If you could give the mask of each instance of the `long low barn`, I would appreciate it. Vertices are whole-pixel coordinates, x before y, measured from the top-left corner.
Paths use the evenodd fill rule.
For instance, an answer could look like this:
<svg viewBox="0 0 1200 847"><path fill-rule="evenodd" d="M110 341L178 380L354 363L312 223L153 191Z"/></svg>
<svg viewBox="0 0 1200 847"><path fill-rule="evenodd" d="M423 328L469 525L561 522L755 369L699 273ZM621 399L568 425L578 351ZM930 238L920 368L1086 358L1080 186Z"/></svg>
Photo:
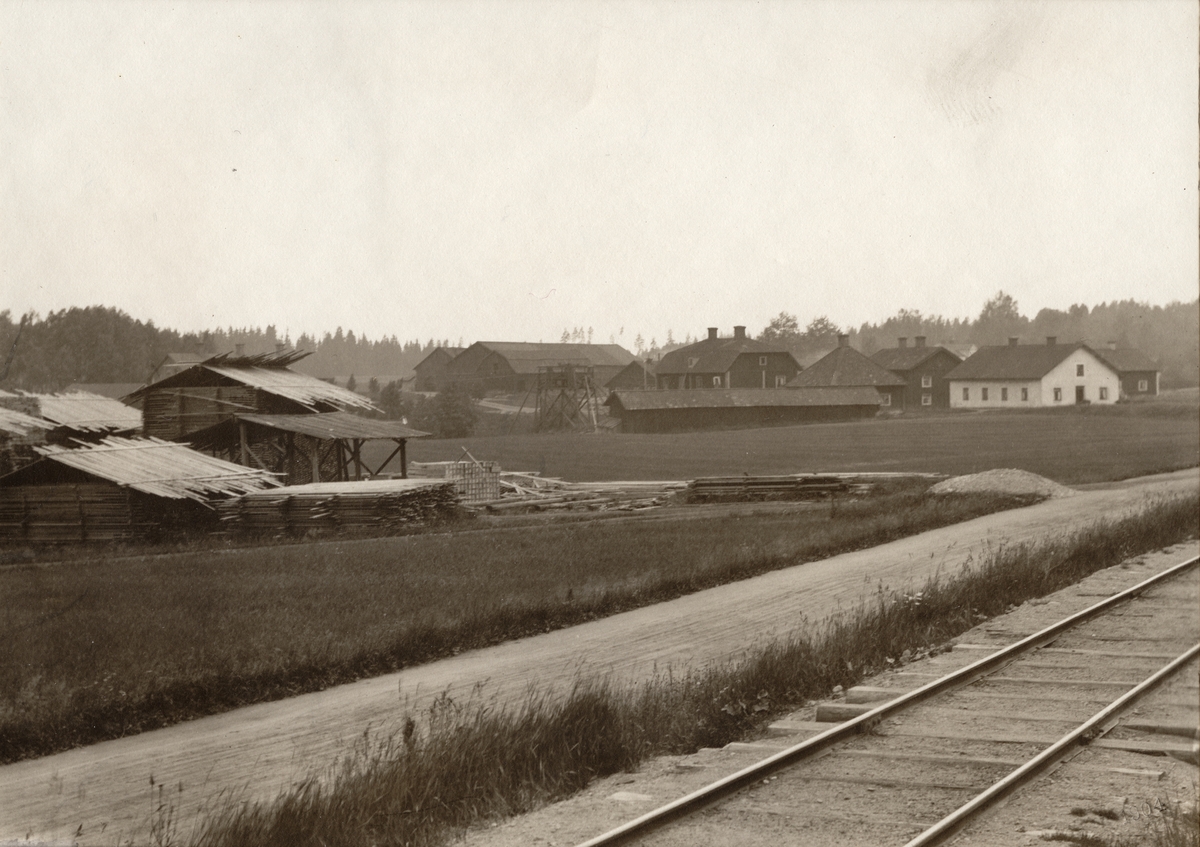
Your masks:
<svg viewBox="0 0 1200 847"><path fill-rule="evenodd" d="M821 387L788 389L728 389L613 391L606 402L614 416L620 420L622 433L655 433L693 430L741 428L860 419L876 415L880 407L880 393L871 387Z"/></svg>

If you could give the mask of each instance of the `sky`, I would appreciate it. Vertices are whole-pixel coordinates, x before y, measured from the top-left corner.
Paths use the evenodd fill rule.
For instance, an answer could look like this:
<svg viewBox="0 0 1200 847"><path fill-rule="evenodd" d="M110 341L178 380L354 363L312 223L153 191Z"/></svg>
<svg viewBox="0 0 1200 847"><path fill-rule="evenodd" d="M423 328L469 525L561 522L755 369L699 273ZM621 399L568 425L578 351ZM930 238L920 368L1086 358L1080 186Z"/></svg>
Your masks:
<svg viewBox="0 0 1200 847"><path fill-rule="evenodd" d="M18 314L102 304L177 330L273 325L294 337L346 328L371 338L553 341L567 328L592 328L596 342L704 335L706 326L757 332L781 311L847 326L881 322L901 309L970 318L1000 289L1015 297L1022 312L1128 299L1163 304L1198 297L1198 4L1173 0L837 2L471 2L15 2L0 0L0 308Z"/></svg>

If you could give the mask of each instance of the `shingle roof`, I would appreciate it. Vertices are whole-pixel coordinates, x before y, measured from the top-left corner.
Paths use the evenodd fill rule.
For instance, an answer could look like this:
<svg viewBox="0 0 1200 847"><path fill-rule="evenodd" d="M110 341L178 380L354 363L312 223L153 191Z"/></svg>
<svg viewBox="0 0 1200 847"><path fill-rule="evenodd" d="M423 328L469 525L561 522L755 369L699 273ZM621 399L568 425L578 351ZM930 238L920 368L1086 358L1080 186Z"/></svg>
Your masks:
<svg viewBox="0 0 1200 847"><path fill-rule="evenodd" d="M1073 353L1081 348L1093 352L1087 345L1080 343L1069 344L1039 345L1009 345L981 347L977 352L946 374L945 379L952 380L992 379L1029 380L1039 380Z"/></svg>
<svg viewBox="0 0 1200 847"><path fill-rule="evenodd" d="M37 430L47 430L53 428L53 424L18 411L0 407L0 432L6 432L22 436L26 436Z"/></svg>
<svg viewBox="0 0 1200 847"><path fill-rule="evenodd" d="M789 387L852 386L893 387L903 386L907 384L904 380L849 346L839 346L788 382Z"/></svg>
<svg viewBox="0 0 1200 847"><path fill-rule="evenodd" d="M870 357L872 361L889 370L895 372L909 371L917 367L940 351L944 351L960 361L961 357L951 351L940 347L918 347L890 348L879 350Z"/></svg>
<svg viewBox="0 0 1200 847"><path fill-rule="evenodd" d="M834 388L821 387L801 389L745 389L613 390L606 402L610 405L618 405L627 410L647 410L734 407L810 407L859 405L880 406L880 398L877 390L868 387Z"/></svg>
<svg viewBox="0 0 1200 847"><path fill-rule="evenodd" d="M365 396L309 375L290 370L287 365L308 355L293 350L279 353L237 357L226 355L216 356L142 388L132 394L129 399L141 398L153 390L196 384L196 377L206 371L228 379L293 401L312 409L323 403L338 406L360 408L375 411L380 410Z"/></svg>
<svg viewBox="0 0 1200 847"><path fill-rule="evenodd" d="M63 394L38 394L28 395L36 400L40 416L55 426L83 432L112 432L138 430L142 425L142 415L139 410L112 398L86 392L76 392Z"/></svg>
<svg viewBox="0 0 1200 847"><path fill-rule="evenodd" d="M1111 367L1118 372L1159 371L1159 366L1143 352L1135 348L1101 349L1092 348L1092 352Z"/></svg>
<svg viewBox="0 0 1200 847"><path fill-rule="evenodd" d="M272 475L260 470L241 466L200 453L181 444L153 439L108 437L98 444L73 448L51 445L33 447L46 459L148 494L171 499L191 499L205 504L215 496L244 494L280 484Z"/></svg>
<svg viewBox="0 0 1200 847"><path fill-rule="evenodd" d="M617 344L534 343L530 342L504 342L482 341L480 345L504 357L517 373L536 373L538 368L566 364L573 364L586 366L623 368L637 357Z"/></svg>
<svg viewBox="0 0 1200 847"><path fill-rule="evenodd" d="M738 357L744 353L788 353L781 348L750 338L729 338L703 339L690 345L675 349L663 355L656 369L656 374L667 375L695 373L714 374L727 372Z"/></svg>

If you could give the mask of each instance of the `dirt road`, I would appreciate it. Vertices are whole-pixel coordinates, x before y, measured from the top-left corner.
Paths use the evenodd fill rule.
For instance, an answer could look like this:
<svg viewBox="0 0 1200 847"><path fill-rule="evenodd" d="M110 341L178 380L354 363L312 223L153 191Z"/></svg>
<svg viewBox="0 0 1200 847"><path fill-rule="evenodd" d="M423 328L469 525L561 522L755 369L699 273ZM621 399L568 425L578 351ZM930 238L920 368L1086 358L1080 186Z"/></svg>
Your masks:
<svg viewBox="0 0 1200 847"><path fill-rule="evenodd" d="M677 669L735 658L753 644L789 630L803 619L818 620L873 593L880 583L893 588L919 584L935 571L953 571L989 548L1050 536L1121 516L1157 495L1195 491L1200 485L1200 473L1196 469L1089 488L1073 496L990 516L878 547L792 568L569 629L474 652L405 671L275 703L267 703L141 735L0 768L0 839L89 844L144 843L154 805L150 777L173 792L181 833L186 833L199 812L217 797L267 798L306 776L329 767L367 730L389 732L403 716L402 696L418 707L443 690L462 695L481 682L495 697L520 696L531 686L565 686L582 673L632 680L669 665Z"/></svg>

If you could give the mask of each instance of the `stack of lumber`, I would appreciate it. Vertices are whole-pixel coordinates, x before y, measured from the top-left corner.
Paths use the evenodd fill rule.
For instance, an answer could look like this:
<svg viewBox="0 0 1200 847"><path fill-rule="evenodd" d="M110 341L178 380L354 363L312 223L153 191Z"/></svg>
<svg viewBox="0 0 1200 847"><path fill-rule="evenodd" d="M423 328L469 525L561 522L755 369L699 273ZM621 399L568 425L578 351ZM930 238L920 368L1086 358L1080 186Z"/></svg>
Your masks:
<svg viewBox="0 0 1200 847"><path fill-rule="evenodd" d="M244 495L218 505L225 527L234 533L270 535L386 534L398 532L451 516L458 507L459 501L453 482L441 480L379 479L359 482L321 483L291 486Z"/></svg>
<svg viewBox="0 0 1200 847"><path fill-rule="evenodd" d="M737 502L771 500L809 500L822 499L838 494L849 493L852 489L850 483L833 474L800 474L792 475L752 476L699 478L689 483L684 499L689 503L720 502Z"/></svg>
<svg viewBox="0 0 1200 847"><path fill-rule="evenodd" d="M39 543L70 543L90 541L112 542L132 538L147 528L128 491L112 486L100 484L60 484L0 489L0 540Z"/></svg>
<svg viewBox="0 0 1200 847"><path fill-rule="evenodd" d="M667 481L566 482L558 478L543 477L536 473L508 471L500 473L501 498L473 504L481 510L498 513L516 513L567 510L585 510L592 511L609 510L638 511L657 507L668 502L676 491L686 488L686 482Z"/></svg>

